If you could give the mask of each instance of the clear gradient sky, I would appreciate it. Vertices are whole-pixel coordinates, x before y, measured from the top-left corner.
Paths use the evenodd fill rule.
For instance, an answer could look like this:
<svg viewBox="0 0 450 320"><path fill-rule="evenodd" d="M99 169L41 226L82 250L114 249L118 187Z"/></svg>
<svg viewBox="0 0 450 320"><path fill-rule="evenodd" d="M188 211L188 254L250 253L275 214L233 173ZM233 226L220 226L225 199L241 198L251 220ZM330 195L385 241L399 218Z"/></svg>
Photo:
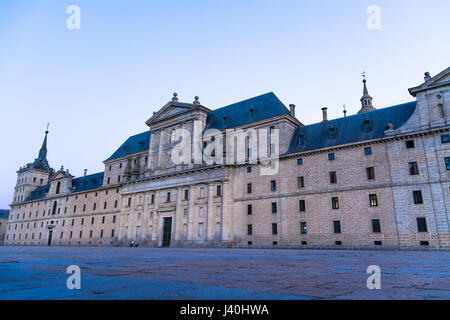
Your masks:
<svg viewBox="0 0 450 320"><path fill-rule="evenodd" d="M367 71L368 86L376 107L385 107L413 100L406 90L423 82L423 73L428 70L433 76L450 65L450 0L323 0L319 1L285 0L126 0L45 0L0 0L0 107L1 113L0 208L7 208L11 202L18 168L36 158L44 136L46 124L50 122L48 157L51 166L57 170L62 164L78 177L86 167L91 174L103 170L103 163L129 136L146 130L145 121L177 92L181 102L192 102L195 95L199 95L202 104L213 109L264 93L272 91L287 105L292 102L297 105L297 117L305 124L321 121L321 107L328 106L330 119L342 116L342 105L346 103L349 114L358 112L362 92L361 71ZM67 7L73 4L81 8L81 30L66 29ZM371 30L366 27L368 5L377 5L381 10L381 30Z"/></svg>

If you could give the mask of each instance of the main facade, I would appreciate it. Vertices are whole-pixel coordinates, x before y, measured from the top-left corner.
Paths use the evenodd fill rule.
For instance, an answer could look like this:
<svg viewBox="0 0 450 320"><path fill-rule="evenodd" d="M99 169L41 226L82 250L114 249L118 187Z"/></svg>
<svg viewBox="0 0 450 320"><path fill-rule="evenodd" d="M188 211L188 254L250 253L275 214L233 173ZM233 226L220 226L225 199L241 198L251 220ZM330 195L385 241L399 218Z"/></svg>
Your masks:
<svg viewBox="0 0 450 320"><path fill-rule="evenodd" d="M111 246L128 245L131 241L142 246L161 247L215 246L224 247L381 247L396 248L425 247L443 249L450 248L450 67L433 77L426 73L424 83L409 90L415 101L391 107L376 109L368 92L365 79L360 112L328 121L326 108L322 109L323 122L304 126L295 116L295 105L285 106L272 92L212 111L200 103L197 96L193 104L179 102L177 95L146 122L150 130L131 137L106 161L104 172L76 178L63 168L54 171L47 161L47 133L36 160L19 169L4 242L8 245L100 245ZM266 128L270 134L276 130L279 136L279 166L275 175L263 175L265 164L248 161L256 151L249 139L245 140L246 162L238 164L176 164L170 156L180 142L174 138L173 131L181 128L190 133L194 140L196 129L203 133L210 129L223 132L233 129L243 129L247 133Z"/></svg>

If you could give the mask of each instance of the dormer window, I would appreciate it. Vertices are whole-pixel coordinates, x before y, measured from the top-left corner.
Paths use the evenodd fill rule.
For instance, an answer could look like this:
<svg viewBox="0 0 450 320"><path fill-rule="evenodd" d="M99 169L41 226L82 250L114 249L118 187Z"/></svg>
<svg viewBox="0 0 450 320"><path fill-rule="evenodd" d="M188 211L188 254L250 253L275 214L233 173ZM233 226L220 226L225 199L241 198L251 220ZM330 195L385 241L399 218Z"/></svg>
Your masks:
<svg viewBox="0 0 450 320"><path fill-rule="evenodd" d="M139 141L139 146L142 150L145 146L145 142L143 141Z"/></svg>
<svg viewBox="0 0 450 320"><path fill-rule="evenodd" d="M335 139L337 136L337 129L335 128L329 128L328 131L329 139Z"/></svg>
<svg viewBox="0 0 450 320"><path fill-rule="evenodd" d="M299 135L298 138L298 144L300 145L304 145L305 143L305 136L303 135Z"/></svg>
<svg viewBox="0 0 450 320"><path fill-rule="evenodd" d="M228 117L226 116L224 116L223 119L225 126L228 122Z"/></svg>
<svg viewBox="0 0 450 320"><path fill-rule="evenodd" d="M371 132L373 129L373 122L370 120L364 120L363 123L363 128L364 132Z"/></svg>
<svg viewBox="0 0 450 320"><path fill-rule="evenodd" d="M255 109L251 108L250 111L249 109L251 117L253 117L255 112Z"/></svg>

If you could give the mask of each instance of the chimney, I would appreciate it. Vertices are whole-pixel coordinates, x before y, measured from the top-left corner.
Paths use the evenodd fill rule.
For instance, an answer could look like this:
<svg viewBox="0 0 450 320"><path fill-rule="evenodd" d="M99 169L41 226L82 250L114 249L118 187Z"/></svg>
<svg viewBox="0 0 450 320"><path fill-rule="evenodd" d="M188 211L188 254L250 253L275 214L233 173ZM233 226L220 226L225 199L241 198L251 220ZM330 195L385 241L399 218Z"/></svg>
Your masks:
<svg viewBox="0 0 450 320"><path fill-rule="evenodd" d="M84 177L88 176L87 175L87 173L88 169L84 169Z"/></svg>
<svg viewBox="0 0 450 320"><path fill-rule="evenodd" d="M322 108L323 115L323 119L322 123L324 124L327 123L328 120L327 115L327 107L323 107L325 108Z"/></svg>
<svg viewBox="0 0 450 320"><path fill-rule="evenodd" d="M431 79L431 77L429 72L425 72L424 76L425 82Z"/></svg>
<svg viewBox="0 0 450 320"><path fill-rule="evenodd" d="M290 109L290 112L291 116L295 118L295 106L296 108L295 104L291 104L289 105Z"/></svg>

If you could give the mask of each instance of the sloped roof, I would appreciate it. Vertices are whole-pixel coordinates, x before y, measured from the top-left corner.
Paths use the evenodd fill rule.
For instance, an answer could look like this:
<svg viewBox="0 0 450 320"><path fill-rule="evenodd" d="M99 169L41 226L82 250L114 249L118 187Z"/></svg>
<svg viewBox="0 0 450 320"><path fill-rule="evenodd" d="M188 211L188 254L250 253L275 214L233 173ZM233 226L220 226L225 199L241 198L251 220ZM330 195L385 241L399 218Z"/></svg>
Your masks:
<svg viewBox="0 0 450 320"><path fill-rule="evenodd" d="M100 188L103 184L104 172L99 172L99 173L88 175L84 177L76 178L72 180L72 192L78 192L91 190Z"/></svg>
<svg viewBox="0 0 450 320"><path fill-rule="evenodd" d="M9 217L10 211L11 210L0 210L0 219L7 219Z"/></svg>
<svg viewBox="0 0 450 320"><path fill-rule="evenodd" d="M24 201L31 201L40 199L44 198L45 194L50 190L50 184L46 185L37 187L35 190L30 193L30 196Z"/></svg>
<svg viewBox="0 0 450 320"><path fill-rule="evenodd" d="M270 92L265 94L239 102L214 110L208 114L205 129L205 131L209 129L214 129L223 130L240 126L285 114L290 114L290 112L276 96L273 92ZM253 115L252 113L250 109L253 109Z"/></svg>
<svg viewBox="0 0 450 320"><path fill-rule="evenodd" d="M149 149L150 135L150 131L147 131L130 137L105 161L109 161L130 155L136 153L147 150Z"/></svg>
<svg viewBox="0 0 450 320"><path fill-rule="evenodd" d="M414 111L416 106L416 101L407 103L346 117L331 120L324 124L322 122L297 128L294 133L288 150L286 154L308 151L356 142L374 139L383 137L388 124L391 122L396 130L400 127L410 118ZM330 129L335 128L336 138L330 138ZM304 144L299 144L299 139L302 135L304 139ZM368 127L365 128L365 120Z"/></svg>

